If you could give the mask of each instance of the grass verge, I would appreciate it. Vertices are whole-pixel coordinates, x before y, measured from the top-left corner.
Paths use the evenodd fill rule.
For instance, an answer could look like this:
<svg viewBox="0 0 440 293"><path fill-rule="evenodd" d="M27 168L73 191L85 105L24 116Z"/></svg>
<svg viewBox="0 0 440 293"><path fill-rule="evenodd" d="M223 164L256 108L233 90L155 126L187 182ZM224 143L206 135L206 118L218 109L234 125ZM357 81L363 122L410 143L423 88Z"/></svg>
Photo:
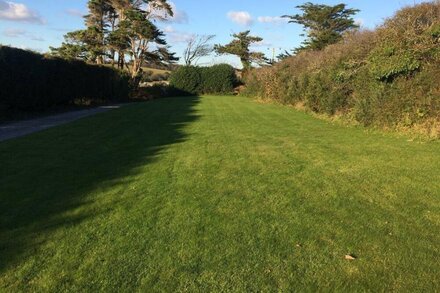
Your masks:
<svg viewBox="0 0 440 293"><path fill-rule="evenodd" d="M382 133L367 133L362 129L331 124L279 105L262 105L240 97L173 98L133 105L15 140L0 143L0 291L208 291L325 290L366 290L433 291L440 290L438 258L440 254L440 144L436 142L416 142ZM345 260L347 253L356 256L355 260Z"/></svg>

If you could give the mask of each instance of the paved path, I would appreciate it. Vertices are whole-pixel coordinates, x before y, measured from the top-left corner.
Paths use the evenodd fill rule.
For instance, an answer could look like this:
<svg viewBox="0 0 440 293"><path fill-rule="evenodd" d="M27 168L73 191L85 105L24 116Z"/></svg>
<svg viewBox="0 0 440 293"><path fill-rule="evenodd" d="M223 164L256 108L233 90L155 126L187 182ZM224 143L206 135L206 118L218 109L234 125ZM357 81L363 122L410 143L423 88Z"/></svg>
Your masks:
<svg viewBox="0 0 440 293"><path fill-rule="evenodd" d="M23 136L59 125L64 124L86 117L114 109L120 108L123 105L116 105L114 106L102 106L97 108L75 111L40 118L29 120L20 121L11 123L4 124L0 124L0 142L3 141Z"/></svg>

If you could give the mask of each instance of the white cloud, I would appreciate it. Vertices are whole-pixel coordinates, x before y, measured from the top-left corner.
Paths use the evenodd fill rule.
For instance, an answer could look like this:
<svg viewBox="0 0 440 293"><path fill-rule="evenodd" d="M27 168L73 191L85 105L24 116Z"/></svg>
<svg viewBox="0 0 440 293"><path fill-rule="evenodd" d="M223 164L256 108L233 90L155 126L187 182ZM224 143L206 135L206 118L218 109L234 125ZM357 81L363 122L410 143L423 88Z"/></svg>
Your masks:
<svg viewBox="0 0 440 293"><path fill-rule="evenodd" d="M26 5L18 3L6 1L4 0L0 0L0 19L12 21L18 21L34 23L43 24L45 23L45 20L36 12L28 8Z"/></svg>
<svg viewBox="0 0 440 293"><path fill-rule="evenodd" d="M83 17L86 13L84 13L84 12L77 9L68 9L64 12L67 14L71 16L79 17Z"/></svg>
<svg viewBox="0 0 440 293"><path fill-rule="evenodd" d="M33 35L29 35L29 38L34 41L43 42L45 41L45 39L41 37Z"/></svg>
<svg viewBox="0 0 440 293"><path fill-rule="evenodd" d="M285 18L283 18L278 16L272 17L274 16L262 16L258 17L258 22L263 23L271 24L275 24L277 25L286 23L289 21Z"/></svg>
<svg viewBox="0 0 440 293"><path fill-rule="evenodd" d="M253 19L249 12L245 11L229 11L227 15L228 18L235 23L245 26L248 26L252 25L253 21Z"/></svg>
<svg viewBox="0 0 440 293"><path fill-rule="evenodd" d="M25 38L29 40L35 41L39 41L41 42L45 40L41 37L35 35L26 31L26 30L12 28L8 28L3 31L3 35L10 38Z"/></svg>
<svg viewBox="0 0 440 293"><path fill-rule="evenodd" d="M253 45L252 46L257 48L260 47L272 47L273 45L273 44L264 40L261 41L256 43L251 44Z"/></svg>
<svg viewBox="0 0 440 293"><path fill-rule="evenodd" d="M194 37L194 34L189 33L175 30L173 26L169 25L162 29L165 32L168 39L170 43L185 43Z"/></svg>
<svg viewBox="0 0 440 293"><path fill-rule="evenodd" d="M170 25L167 26L162 30L166 33L174 33L175 31L174 27L173 27Z"/></svg>
<svg viewBox="0 0 440 293"><path fill-rule="evenodd" d="M20 29L8 28L3 31L3 34L4 36L14 38L26 35L28 33L24 30Z"/></svg>
<svg viewBox="0 0 440 293"><path fill-rule="evenodd" d="M168 35L169 39L171 43L185 43L187 42L194 37L194 34L187 33L181 32L176 32Z"/></svg>

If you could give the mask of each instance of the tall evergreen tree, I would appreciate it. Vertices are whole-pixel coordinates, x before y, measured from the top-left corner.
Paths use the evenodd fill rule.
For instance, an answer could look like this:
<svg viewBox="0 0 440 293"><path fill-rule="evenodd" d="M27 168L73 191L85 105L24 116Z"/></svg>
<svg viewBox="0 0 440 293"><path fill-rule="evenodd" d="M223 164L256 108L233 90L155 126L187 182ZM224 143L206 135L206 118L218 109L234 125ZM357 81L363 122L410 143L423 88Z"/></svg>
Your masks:
<svg viewBox="0 0 440 293"><path fill-rule="evenodd" d="M106 17L110 10L110 5L109 0L90 0L88 3L89 14L85 16L85 21L87 28L87 33L90 37L88 38L89 44L89 48L93 53L93 55L97 64L103 64L106 51L106 47L105 40L107 32L108 25Z"/></svg>
<svg viewBox="0 0 440 293"><path fill-rule="evenodd" d="M360 10L346 8L346 4L340 4L333 6L318 4L314 4L309 2L295 7L302 11L302 14L289 15L285 15L282 17L290 19L288 23L296 23L302 25L307 33L302 35L307 37L302 46L296 49L296 53L302 50L321 50L327 46L335 43L341 40L344 32L353 29L358 28L353 17Z"/></svg>
<svg viewBox="0 0 440 293"><path fill-rule="evenodd" d="M148 19L145 11L138 9L131 9L127 11L124 20L119 25L121 29L125 32L128 42L128 53L131 59L131 74L133 78L137 76L141 69L143 63L148 55L147 54L152 47L156 48L156 46L165 46L166 43L163 32L160 31L153 22Z"/></svg>
<svg viewBox="0 0 440 293"><path fill-rule="evenodd" d="M59 48L50 47L51 55L59 57L65 59L80 59L86 61L91 61L93 59L87 47L86 41L86 30L79 30L67 33L64 37L65 40Z"/></svg>
<svg viewBox="0 0 440 293"><path fill-rule="evenodd" d="M127 68L133 78L137 77L142 70L142 65L149 59L155 62L173 62L177 59L174 54L170 53L162 31L155 25L154 20L167 18L173 15L172 7L167 0L88 0L88 6L89 14L85 16L86 29L67 34L64 42L60 48L52 48L52 53L64 58L81 58L93 63L104 64L108 56L114 65L116 57L119 69Z"/></svg>

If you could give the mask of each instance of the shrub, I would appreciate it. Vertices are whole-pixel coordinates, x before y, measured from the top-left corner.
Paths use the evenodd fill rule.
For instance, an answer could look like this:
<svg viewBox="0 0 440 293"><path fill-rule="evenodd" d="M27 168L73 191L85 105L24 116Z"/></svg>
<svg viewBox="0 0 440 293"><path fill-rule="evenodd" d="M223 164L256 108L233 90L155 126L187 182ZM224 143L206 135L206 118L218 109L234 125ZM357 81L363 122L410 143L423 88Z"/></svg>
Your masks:
<svg viewBox="0 0 440 293"><path fill-rule="evenodd" d="M201 72L200 68L192 66L182 66L173 72L170 77L170 85L175 88L185 93L193 95L199 94L201 90L201 86L202 82Z"/></svg>
<svg viewBox="0 0 440 293"><path fill-rule="evenodd" d="M201 92L205 94L225 94L232 93L237 82L237 78L235 73L235 69L231 66L226 64L220 64L209 67L201 68L202 83L201 88Z"/></svg>
<svg viewBox="0 0 440 293"><path fill-rule="evenodd" d="M159 73L155 73L151 70L147 70L143 72L142 71L140 82L144 83L149 82L154 82L165 81L169 79L170 75L170 73L169 72Z"/></svg>
<svg viewBox="0 0 440 293"><path fill-rule="evenodd" d="M134 99L143 100L151 100L169 97L174 96L179 96L183 94L184 95L185 94L169 86L165 83L158 83L151 86L143 87L139 87L136 92L134 96Z"/></svg>
<svg viewBox="0 0 440 293"><path fill-rule="evenodd" d="M397 129L412 128L439 137L438 128L440 121L440 36L440 1L421 4L401 10L374 31L358 31L347 34L341 42L319 51L302 52L273 66L253 70L245 78L246 88L243 92L245 95L271 99L282 103L297 104L311 111L333 115L337 114L366 125Z"/></svg>
<svg viewBox="0 0 440 293"><path fill-rule="evenodd" d="M87 100L92 103L121 101L127 99L129 95L129 76L114 69L101 66L90 65L80 61L71 61L55 58L47 58L39 54L19 49L1 46L0 51L0 101L1 107L6 109L39 110L54 106L71 104L79 100Z"/></svg>
<svg viewBox="0 0 440 293"><path fill-rule="evenodd" d="M144 83L147 82L151 82L155 80L153 80L154 72L150 70L145 70L147 71L143 71L141 74L140 82Z"/></svg>
<svg viewBox="0 0 440 293"><path fill-rule="evenodd" d="M375 78L382 81L391 81L399 76L408 76L414 72L420 69L421 63L415 54L408 49L403 50L399 50L394 47L389 45L385 45L377 48L372 51L369 58L371 71Z"/></svg>
<svg viewBox="0 0 440 293"><path fill-rule="evenodd" d="M210 67L205 67L183 66L173 72L170 77L170 86L185 93L192 94L225 94L232 93L237 83L237 78L235 73L235 69L231 66L226 64L221 64Z"/></svg>

